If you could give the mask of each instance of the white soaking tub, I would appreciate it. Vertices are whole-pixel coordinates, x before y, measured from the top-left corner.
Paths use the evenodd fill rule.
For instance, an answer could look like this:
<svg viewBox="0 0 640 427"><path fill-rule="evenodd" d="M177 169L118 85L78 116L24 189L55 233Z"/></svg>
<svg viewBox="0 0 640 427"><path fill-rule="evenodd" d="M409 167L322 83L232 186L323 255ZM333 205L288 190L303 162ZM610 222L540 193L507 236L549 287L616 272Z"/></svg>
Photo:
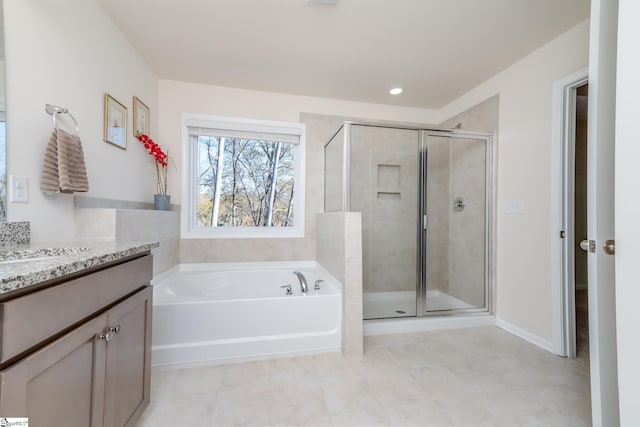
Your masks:
<svg viewBox="0 0 640 427"><path fill-rule="evenodd" d="M180 264L152 280L154 287L152 337L152 366L178 365L189 366L340 350L342 322L342 284L316 262L229 263ZM308 285L308 292L304 296L294 271L303 272ZM324 280L319 291L314 289L315 280ZM291 285L293 295L286 295L285 285Z"/></svg>

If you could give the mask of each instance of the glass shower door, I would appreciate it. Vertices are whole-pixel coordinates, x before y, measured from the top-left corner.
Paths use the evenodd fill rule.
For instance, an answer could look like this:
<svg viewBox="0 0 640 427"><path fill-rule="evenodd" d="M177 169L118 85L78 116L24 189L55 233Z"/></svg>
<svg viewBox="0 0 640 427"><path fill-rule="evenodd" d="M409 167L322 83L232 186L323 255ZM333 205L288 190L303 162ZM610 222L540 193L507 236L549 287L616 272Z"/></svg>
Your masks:
<svg viewBox="0 0 640 427"><path fill-rule="evenodd" d="M351 124L349 140L350 161L349 165L350 211L357 211L362 213L363 283L364 319L416 316L418 253L419 151L419 131L411 130Z"/></svg>
<svg viewBox="0 0 640 427"><path fill-rule="evenodd" d="M488 182L487 165L488 147L487 138L451 135L427 135L425 149L426 154L424 159L426 175L423 201L427 224L423 248L425 292L423 305L424 313L483 310L487 308L487 218Z"/></svg>

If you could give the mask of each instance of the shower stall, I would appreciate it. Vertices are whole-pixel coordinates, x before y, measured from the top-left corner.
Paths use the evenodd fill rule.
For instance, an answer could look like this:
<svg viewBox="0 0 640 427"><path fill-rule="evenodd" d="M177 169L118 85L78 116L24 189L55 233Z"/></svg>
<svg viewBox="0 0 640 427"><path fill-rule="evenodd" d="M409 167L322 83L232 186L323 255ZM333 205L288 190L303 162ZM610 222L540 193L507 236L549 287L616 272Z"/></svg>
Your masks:
<svg viewBox="0 0 640 427"><path fill-rule="evenodd" d="M492 135L487 134L349 122L344 122L325 146L325 212L338 211L360 212L362 217L362 242L364 319L379 319L465 313L486 313L491 311L493 220L493 164L494 152Z"/></svg>

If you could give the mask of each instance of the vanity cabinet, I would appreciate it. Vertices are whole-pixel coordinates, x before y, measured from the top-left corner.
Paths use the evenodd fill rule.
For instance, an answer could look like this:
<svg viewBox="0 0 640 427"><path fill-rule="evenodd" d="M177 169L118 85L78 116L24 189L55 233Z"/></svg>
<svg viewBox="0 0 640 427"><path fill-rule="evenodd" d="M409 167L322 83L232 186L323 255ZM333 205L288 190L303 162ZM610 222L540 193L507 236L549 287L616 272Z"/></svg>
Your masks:
<svg viewBox="0 0 640 427"><path fill-rule="evenodd" d="M95 304L102 305L105 300L101 296L90 303L92 315L83 317L87 310L86 304L75 308L73 303L57 308L66 312L82 313L75 323L50 340L4 364L8 365L0 370L0 417L29 417L29 425L36 427L65 426L117 427L134 425L149 402L152 287L148 285L151 278L151 256L148 255L45 289L49 291L66 293L81 286L105 293L104 285L119 288L115 299L97 309ZM11 303L28 306L38 300L37 292L0 304L0 317L13 313ZM113 289L105 292L113 299ZM62 315L68 322L75 317ZM18 328L13 334L22 334ZM33 332L27 335L40 336ZM10 354L18 349L13 348Z"/></svg>

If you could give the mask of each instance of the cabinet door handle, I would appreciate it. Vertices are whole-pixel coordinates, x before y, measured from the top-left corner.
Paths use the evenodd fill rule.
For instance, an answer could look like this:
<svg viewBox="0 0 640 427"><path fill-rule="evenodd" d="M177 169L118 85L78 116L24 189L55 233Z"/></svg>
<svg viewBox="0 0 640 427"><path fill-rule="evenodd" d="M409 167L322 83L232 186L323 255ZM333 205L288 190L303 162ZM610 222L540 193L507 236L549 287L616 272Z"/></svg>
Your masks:
<svg viewBox="0 0 640 427"><path fill-rule="evenodd" d="M102 333L99 337L99 339L108 342L110 341L112 337L112 333L109 331L110 332Z"/></svg>
<svg viewBox="0 0 640 427"><path fill-rule="evenodd" d="M111 327L110 327L109 331L112 332L116 333L114 334L119 334L121 332L122 328L123 327L119 324L116 325Z"/></svg>

